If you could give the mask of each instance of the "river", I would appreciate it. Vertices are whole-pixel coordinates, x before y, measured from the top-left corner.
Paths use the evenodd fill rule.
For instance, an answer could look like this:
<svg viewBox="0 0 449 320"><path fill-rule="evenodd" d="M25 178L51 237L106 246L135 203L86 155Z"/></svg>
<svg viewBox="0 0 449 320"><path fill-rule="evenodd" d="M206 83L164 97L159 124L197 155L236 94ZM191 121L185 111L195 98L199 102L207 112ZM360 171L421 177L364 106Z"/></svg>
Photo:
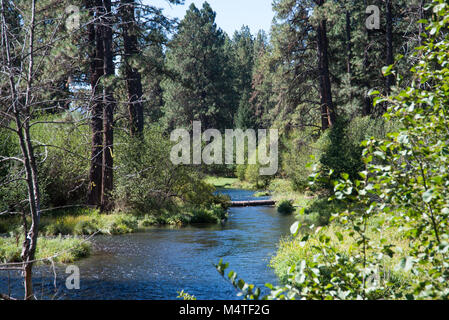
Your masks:
<svg viewBox="0 0 449 320"><path fill-rule="evenodd" d="M56 285L58 289L54 297L50 296L54 293L53 273L48 266L37 267L34 281L37 298L72 299L142 299L163 300L176 299L179 291L183 290L199 299L214 300L228 300L239 299L233 286L221 277L214 266L221 258L230 264L229 271L233 270L246 281L262 288L267 283L277 284L276 276L268 265L271 257L275 252L280 238L289 234L289 229L294 220L293 216L280 215L274 207L248 207L244 208L230 208L229 219L224 225L197 225L179 229L165 228L155 228L145 232L118 236L98 236L93 239L93 255L76 263L80 270L80 290L66 290L65 285L65 267L57 267L58 276ZM230 196L233 201L254 200L252 191L229 189L219 191ZM12 275L11 283L12 293L20 296L24 295L18 277ZM0 275L0 291L5 293L8 281L4 271Z"/></svg>

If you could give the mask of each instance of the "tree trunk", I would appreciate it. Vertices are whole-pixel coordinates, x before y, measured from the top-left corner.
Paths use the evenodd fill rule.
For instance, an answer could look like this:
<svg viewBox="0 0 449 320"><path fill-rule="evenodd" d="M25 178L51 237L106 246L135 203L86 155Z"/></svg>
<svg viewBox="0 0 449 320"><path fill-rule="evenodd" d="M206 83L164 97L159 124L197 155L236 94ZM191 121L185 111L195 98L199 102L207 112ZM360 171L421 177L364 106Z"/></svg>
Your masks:
<svg viewBox="0 0 449 320"><path fill-rule="evenodd" d="M425 29L422 23L419 23L418 30L419 33L418 38L418 46L422 46L422 33L425 32ZM425 4L425 0L421 0L420 2L419 9L419 20L425 19L424 8Z"/></svg>
<svg viewBox="0 0 449 320"><path fill-rule="evenodd" d="M138 54L138 43L137 32L134 9L135 10L135 0L121 0L120 13L122 20L122 28L124 52L123 60L125 63L125 69L126 83L128 94L128 101L129 123L131 136L141 135L143 134L144 122L142 98L143 94L141 76L138 70L132 67L130 60Z"/></svg>
<svg viewBox="0 0 449 320"><path fill-rule="evenodd" d="M17 105L21 95L17 90L14 79L13 62L9 45L10 41L6 23L4 2L1 0L1 4L2 30L5 31L3 35L5 46L4 50L6 57L9 82L11 93L11 105L17 130L16 131L20 148L23 158L23 163L25 171L25 179L27 187L29 205L31 220L31 224L28 230L25 222L24 227L26 233L22 246L22 251L21 256L23 263L25 295L25 299L29 300L34 298L32 278L32 268L36 252L38 237L38 233L41 211L41 199L38 178L38 172L30 131L31 108L33 96L34 56L35 20L35 13L36 9L35 0L32 0L31 7L31 19L29 27L29 46L27 54L29 61L27 73L25 98L23 106Z"/></svg>
<svg viewBox="0 0 449 320"><path fill-rule="evenodd" d="M369 30L365 27L365 32L366 40L364 52L363 63L364 82L364 86L366 90L364 93L363 99L364 103L363 110L363 115L366 116L371 115L372 111L372 100L370 96L368 94L370 84L369 82L370 80L368 75L369 59L369 54L370 38L370 34ZM367 1L365 0L364 2L364 6L367 7Z"/></svg>
<svg viewBox="0 0 449 320"><path fill-rule="evenodd" d="M351 81L352 71L352 66L351 62L352 58L352 54L351 35L351 13L348 9L346 12L346 35L347 55L347 72L350 77L350 81Z"/></svg>
<svg viewBox="0 0 449 320"><path fill-rule="evenodd" d="M101 204L102 210L110 211L111 207L111 195L113 188L113 127L115 103L112 86L110 82L115 73L112 48L113 38L113 33L112 29L113 19L111 11L111 0L104 0L106 15L103 28L104 32L103 42L104 56L104 70L105 76L108 82L104 87L103 92L104 99L103 120L103 143L104 149L103 153L102 174L102 191Z"/></svg>
<svg viewBox="0 0 449 320"><path fill-rule="evenodd" d="M102 192L103 138L102 129L103 131L103 101L100 81L104 74L104 60L103 37L103 29L101 21L98 17L104 15L103 5L101 0L95 0L95 9L91 7L90 15L93 17L93 10L96 11L97 18L94 23L89 25L89 44L95 44L95 49L91 49L91 69L90 67L91 77L92 98L91 113L92 144L91 151L91 162L89 174L88 204L99 207L101 206ZM94 5L93 0L87 0L87 5Z"/></svg>
<svg viewBox="0 0 449 320"><path fill-rule="evenodd" d="M386 66L392 65L394 63L393 50L393 33L392 10L392 4L391 0L386 0ZM388 75L386 78L386 94L389 94L394 81L393 75Z"/></svg>
<svg viewBox="0 0 449 320"><path fill-rule="evenodd" d="M352 92L352 54L351 33L351 13L349 9L347 9L346 14L346 33L347 65L347 71L349 79L348 78L349 84L349 100L351 104L352 102L353 97Z"/></svg>
<svg viewBox="0 0 449 320"><path fill-rule="evenodd" d="M320 84L321 108L321 113L322 129L323 131L330 127L334 124L336 119L336 115L332 99L331 85L329 72L328 59L328 44L326 24L326 20L323 19L319 21L317 29L317 42L318 64ZM321 6L324 4L325 0L319 0L317 5Z"/></svg>

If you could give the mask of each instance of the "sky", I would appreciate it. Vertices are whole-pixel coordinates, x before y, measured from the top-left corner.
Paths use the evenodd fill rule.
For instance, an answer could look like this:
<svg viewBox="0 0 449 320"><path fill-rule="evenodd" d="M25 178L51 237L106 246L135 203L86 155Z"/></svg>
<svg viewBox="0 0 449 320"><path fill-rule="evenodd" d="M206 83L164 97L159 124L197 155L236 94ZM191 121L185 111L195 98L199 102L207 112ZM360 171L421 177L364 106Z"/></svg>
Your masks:
<svg viewBox="0 0 449 320"><path fill-rule="evenodd" d="M265 30L268 34L274 14L271 6L272 0L208 0L207 2L211 5L212 9L217 13L216 22L218 26L231 36L233 35L236 30L240 30L243 25L248 25L253 35L261 29ZM206 0L185 0L185 5L171 5L165 0L142 0L146 4L150 4L160 8L164 8L165 15L169 17L182 19L191 3L194 3L199 9Z"/></svg>

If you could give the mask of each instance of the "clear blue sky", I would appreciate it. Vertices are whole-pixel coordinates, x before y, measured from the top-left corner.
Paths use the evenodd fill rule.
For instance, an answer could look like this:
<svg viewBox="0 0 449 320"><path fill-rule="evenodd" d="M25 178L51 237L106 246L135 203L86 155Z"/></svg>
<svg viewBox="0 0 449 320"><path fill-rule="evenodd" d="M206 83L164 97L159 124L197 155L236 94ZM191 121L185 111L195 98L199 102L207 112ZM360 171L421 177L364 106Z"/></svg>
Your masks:
<svg viewBox="0 0 449 320"><path fill-rule="evenodd" d="M231 36L244 25L249 26L252 34L256 34L258 30L263 29L268 33L270 29L271 24L274 14L271 6L272 0L208 0L207 2L211 5L212 9L217 13L216 21L218 26ZM146 4L150 4L160 8L164 8L164 13L169 17L182 19L191 3L194 3L199 9L206 0L185 0L185 5L171 5L165 0L142 0Z"/></svg>

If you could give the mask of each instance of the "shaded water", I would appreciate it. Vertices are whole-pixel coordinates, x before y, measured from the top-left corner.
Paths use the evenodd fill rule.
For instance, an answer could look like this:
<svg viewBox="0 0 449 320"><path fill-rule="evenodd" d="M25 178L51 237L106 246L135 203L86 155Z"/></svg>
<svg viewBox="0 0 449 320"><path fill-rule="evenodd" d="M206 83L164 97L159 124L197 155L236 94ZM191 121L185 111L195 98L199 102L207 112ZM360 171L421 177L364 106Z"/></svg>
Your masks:
<svg viewBox="0 0 449 320"><path fill-rule="evenodd" d="M139 233L120 236L99 236L94 239L94 251L92 256L75 264L80 268L81 280L81 290L66 290L65 285L65 268L58 267L57 293L56 298L63 299L176 299L178 291L184 290L200 299L237 299L236 292L231 285L220 276L214 266L221 258L230 264L229 270L234 270L246 281L262 288L268 282L275 284L278 280L268 265L270 258L275 252L280 238L288 233L294 218L278 214L274 207L249 207L247 208L230 208L229 219L224 225L191 226L180 229L156 228L144 233ZM54 292L53 279L48 267L38 267L35 281L38 299L40 294L48 298L48 294ZM236 190L223 190L219 192L231 195L232 200L239 201L254 199L252 191ZM17 277L11 280L12 291L20 296L23 290ZM4 292L8 281L3 271L0 275L0 292Z"/></svg>

